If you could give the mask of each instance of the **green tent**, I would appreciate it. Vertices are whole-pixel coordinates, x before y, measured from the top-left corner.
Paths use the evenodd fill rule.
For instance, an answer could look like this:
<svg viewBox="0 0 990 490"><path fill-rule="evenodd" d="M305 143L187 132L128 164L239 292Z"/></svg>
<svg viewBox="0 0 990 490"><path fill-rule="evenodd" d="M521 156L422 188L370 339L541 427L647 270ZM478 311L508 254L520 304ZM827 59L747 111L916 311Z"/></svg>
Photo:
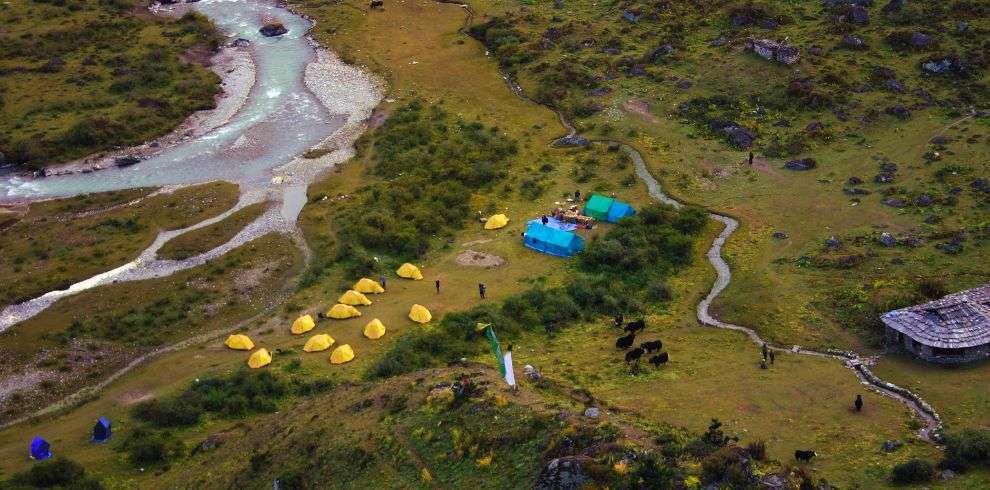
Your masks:
<svg viewBox="0 0 990 490"><path fill-rule="evenodd" d="M614 199L597 194L593 194L586 203L583 213L584 215L589 216L599 221L607 221L609 211L612 206Z"/></svg>

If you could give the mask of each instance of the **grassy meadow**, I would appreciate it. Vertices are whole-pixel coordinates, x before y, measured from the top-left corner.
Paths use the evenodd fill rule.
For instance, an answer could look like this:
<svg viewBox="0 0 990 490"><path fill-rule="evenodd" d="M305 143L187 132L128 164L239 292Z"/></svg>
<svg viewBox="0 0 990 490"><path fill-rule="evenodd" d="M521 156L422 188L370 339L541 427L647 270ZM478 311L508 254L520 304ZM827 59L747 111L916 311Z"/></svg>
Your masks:
<svg viewBox="0 0 990 490"><path fill-rule="evenodd" d="M156 254L161 259L181 260L207 252L227 242L235 236L247 225L263 214L269 205L266 201L245 206L219 222L180 235L166 242Z"/></svg>
<svg viewBox="0 0 990 490"><path fill-rule="evenodd" d="M223 38L204 17L192 13L179 19L158 18L147 11L146 3L130 0L92 0L54 1L26 0L0 5L0 96L0 152L10 164L30 169L80 158L96 152L137 144L170 131L194 111L211 108L219 88L218 77L205 66Z"/></svg>
<svg viewBox="0 0 990 490"><path fill-rule="evenodd" d="M0 296L0 305L20 303L55 289L63 289L76 282L114 268L134 259L151 244L161 231L184 228L226 211L236 204L239 190L235 184L217 182L183 188L172 192L149 196L151 189L139 189L53 200L35 203L0 230L0 249L5 250L0 259L0 272L8 281Z"/></svg>

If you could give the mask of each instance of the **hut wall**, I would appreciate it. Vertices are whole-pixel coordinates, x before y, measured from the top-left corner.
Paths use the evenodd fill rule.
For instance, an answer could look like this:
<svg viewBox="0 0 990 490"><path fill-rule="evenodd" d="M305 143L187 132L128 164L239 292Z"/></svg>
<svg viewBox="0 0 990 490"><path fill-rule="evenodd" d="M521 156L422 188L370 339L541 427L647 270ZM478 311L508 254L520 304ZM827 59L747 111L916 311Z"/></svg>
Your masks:
<svg viewBox="0 0 990 490"><path fill-rule="evenodd" d="M906 335L901 336L900 332L889 327L885 327L886 346L889 351L901 351L910 353L926 361L941 364L953 364L966 363L990 358L990 344L975 347L967 348L962 355L945 355L941 353L936 353L932 347L918 343Z"/></svg>

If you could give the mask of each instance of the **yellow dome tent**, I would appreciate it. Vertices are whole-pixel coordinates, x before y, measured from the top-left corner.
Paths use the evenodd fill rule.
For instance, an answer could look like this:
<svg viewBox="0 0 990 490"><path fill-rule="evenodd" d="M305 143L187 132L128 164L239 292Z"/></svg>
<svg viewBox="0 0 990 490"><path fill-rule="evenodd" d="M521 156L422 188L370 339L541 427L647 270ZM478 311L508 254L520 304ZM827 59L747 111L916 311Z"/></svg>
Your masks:
<svg viewBox="0 0 990 490"><path fill-rule="evenodd" d="M428 323L432 318L430 311L426 308L418 304L414 304L411 309L408 315L410 319L416 322L423 324Z"/></svg>
<svg viewBox="0 0 990 490"><path fill-rule="evenodd" d="M384 293L385 290L379 283L367 278L362 278L351 288L359 293L368 294L375 294Z"/></svg>
<svg viewBox="0 0 990 490"><path fill-rule="evenodd" d="M229 336L225 342L225 344L228 348L236 350L250 350L254 348L254 343L247 335L239 334L235 334Z"/></svg>
<svg viewBox="0 0 990 490"><path fill-rule="evenodd" d="M349 344L343 344L335 349L332 353L330 357L330 362L333 364L342 364L351 361L354 357L354 352Z"/></svg>
<svg viewBox="0 0 990 490"><path fill-rule="evenodd" d="M367 298L364 294L354 290L348 290L338 299L338 303L355 306L361 305L366 306L372 304L372 301Z"/></svg>
<svg viewBox="0 0 990 490"><path fill-rule="evenodd" d="M351 305L340 304L336 304L325 314L329 317L335 319L346 319L361 316L361 312Z"/></svg>
<svg viewBox="0 0 990 490"><path fill-rule="evenodd" d="M290 330L292 334L301 334L307 332L311 330L315 327L315 322L311 315L306 314L300 317L295 320L292 325Z"/></svg>
<svg viewBox="0 0 990 490"><path fill-rule="evenodd" d="M409 279L418 280L422 280L423 276L420 270L416 266L409 263L403 263L400 267L396 272L398 276Z"/></svg>
<svg viewBox="0 0 990 490"><path fill-rule="evenodd" d="M497 214L488 218L485 223L484 229L488 230L492 230L501 228L507 225L509 221L508 217L504 214Z"/></svg>
<svg viewBox="0 0 990 490"><path fill-rule="evenodd" d="M328 349L336 342L333 338L327 334L318 334L310 337L303 348L304 352L320 352Z"/></svg>
<svg viewBox="0 0 990 490"><path fill-rule="evenodd" d="M370 339L377 339L383 336L386 331L385 327L379 319L375 318L366 325L364 331L364 336Z"/></svg>
<svg viewBox="0 0 990 490"><path fill-rule="evenodd" d="M255 369L263 367L271 363L272 357L268 350L264 348L262 348L252 353L248 360L248 364L250 368Z"/></svg>

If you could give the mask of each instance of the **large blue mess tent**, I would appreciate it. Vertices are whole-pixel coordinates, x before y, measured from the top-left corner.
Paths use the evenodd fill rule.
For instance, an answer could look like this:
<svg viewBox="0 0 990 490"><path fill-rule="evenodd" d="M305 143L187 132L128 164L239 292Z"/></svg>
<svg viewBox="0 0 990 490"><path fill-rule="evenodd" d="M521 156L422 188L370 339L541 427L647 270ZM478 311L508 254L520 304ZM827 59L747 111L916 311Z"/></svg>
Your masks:
<svg viewBox="0 0 990 490"><path fill-rule="evenodd" d="M93 442L100 443L105 442L110 439L112 433L111 428L111 422L105 417L101 416L98 419L93 429L91 439Z"/></svg>
<svg viewBox="0 0 990 490"><path fill-rule="evenodd" d="M46 440L39 436L36 436L32 441L30 447L30 455L33 460L45 460L52 457L52 453L50 450L50 445Z"/></svg>
<svg viewBox="0 0 990 490"><path fill-rule="evenodd" d="M550 216L547 216L547 222L545 226L556 229L564 231L572 231L578 228L577 224L565 222ZM530 220L527 224L542 224L542 218L535 218L537 219Z"/></svg>
<svg viewBox="0 0 990 490"><path fill-rule="evenodd" d="M593 194L587 202L583 211L584 215L592 217L599 221L605 221L614 223L625 217L634 215L635 211L633 207L628 204L618 200L597 194Z"/></svg>
<svg viewBox="0 0 990 490"><path fill-rule="evenodd" d="M524 245L534 250L551 255L562 257L568 257L584 250L584 239L573 233L556 229L546 226L539 222L533 223L528 224L526 233L524 235Z"/></svg>

